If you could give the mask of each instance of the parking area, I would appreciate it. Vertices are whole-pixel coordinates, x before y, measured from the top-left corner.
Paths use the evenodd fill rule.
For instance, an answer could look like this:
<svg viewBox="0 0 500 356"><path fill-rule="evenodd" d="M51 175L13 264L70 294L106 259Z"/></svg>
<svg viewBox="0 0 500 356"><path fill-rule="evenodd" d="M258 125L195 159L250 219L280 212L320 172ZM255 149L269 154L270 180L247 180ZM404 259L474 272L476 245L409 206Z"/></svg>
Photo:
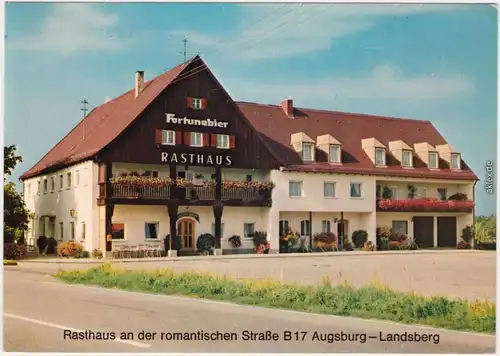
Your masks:
<svg viewBox="0 0 500 356"><path fill-rule="evenodd" d="M433 251L428 253L412 253L378 254L362 253L354 255L344 255L340 253L326 256L314 255L306 255L298 257L286 257L272 256L260 258L238 258L228 259L209 256L202 259L188 259L118 263L128 269L173 268L178 271L196 270L211 272L236 278L275 279L285 282L308 284L320 283L327 275L333 284L346 281L355 287L375 282L386 285L398 291L415 292L426 295L441 295L453 298L484 299L495 301L496 279L496 252L472 251L465 253L449 251ZM41 271L45 269L45 273L55 272L59 268L88 268L93 266L86 264L22 263L21 268Z"/></svg>

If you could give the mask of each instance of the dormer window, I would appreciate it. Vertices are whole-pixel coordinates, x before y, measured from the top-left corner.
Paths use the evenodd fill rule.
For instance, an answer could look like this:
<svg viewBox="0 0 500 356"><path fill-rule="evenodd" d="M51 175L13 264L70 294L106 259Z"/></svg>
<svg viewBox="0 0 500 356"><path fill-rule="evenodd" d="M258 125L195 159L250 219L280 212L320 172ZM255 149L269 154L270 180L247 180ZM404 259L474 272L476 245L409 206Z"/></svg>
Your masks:
<svg viewBox="0 0 500 356"><path fill-rule="evenodd" d="M381 148L376 148L375 151L375 164L378 165L384 166L386 164L385 155L385 149Z"/></svg>
<svg viewBox="0 0 500 356"><path fill-rule="evenodd" d="M438 156L437 152L429 152L429 156L428 167L431 169L437 169L438 167Z"/></svg>
<svg viewBox="0 0 500 356"><path fill-rule="evenodd" d="M314 161L314 145L310 143L303 143L302 148L302 157L303 161Z"/></svg>
<svg viewBox="0 0 500 356"><path fill-rule="evenodd" d="M461 169L461 159L460 154L456 153L452 153L451 155L451 159L450 163L451 169Z"/></svg>
<svg viewBox="0 0 500 356"><path fill-rule="evenodd" d="M340 145L330 145L329 150L329 161L332 163L340 163L341 161L341 152Z"/></svg>
<svg viewBox="0 0 500 356"><path fill-rule="evenodd" d="M412 151L404 150L402 156L402 165L405 167L412 167L413 165L412 158Z"/></svg>

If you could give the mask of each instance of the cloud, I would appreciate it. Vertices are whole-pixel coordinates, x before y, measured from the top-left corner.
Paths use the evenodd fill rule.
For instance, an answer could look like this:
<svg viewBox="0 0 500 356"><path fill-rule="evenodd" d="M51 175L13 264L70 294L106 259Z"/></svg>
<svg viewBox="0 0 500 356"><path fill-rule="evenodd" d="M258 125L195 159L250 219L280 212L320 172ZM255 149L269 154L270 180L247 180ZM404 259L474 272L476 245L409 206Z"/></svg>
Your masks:
<svg viewBox="0 0 500 356"><path fill-rule="evenodd" d="M345 101L356 100L360 102L367 100L391 101L392 100L418 103L443 100L460 95L469 95L474 92L475 87L473 82L468 78L460 75L431 75L406 76L396 67L389 65L382 65L373 69L371 75L364 77L332 77L320 82L275 84L270 83L266 84L253 83L246 80L239 81L238 89L234 96L240 99L252 101L277 103L285 97L290 96L298 101L312 106L331 107L333 102L338 100Z"/></svg>
<svg viewBox="0 0 500 356"><path fill-rule="evenodd" d="M378 19L382 17L411 15L429 12L447 11L458 10L459 6L430 4L424 5L414 4L396 5L388 4L364 5L346 4L317 4L259 5L249 4L239 6L246 24L234 36L213 36L184 29L169 32L170 35L185 36L189 38L190 43L201 49L205 55L217 52L224 57L230 57L247 60L272 59L327 49L331 46L333 40L360 31L365 31L375 26Z"/></svg>
<svg viewBox="0 0 500 356"><path fill-rule="evenodd" d="M118 37L114 31L118 25L119 19L118 15L101 11L93 4L74 3L68 4L59 3L54 5L54 9L50 16L45 19L40 30L35 34L24 38L16 39L16 43L14 47L19 50L30 50L52 52L56 52L62 55L68 56L81 52L98 50L103 51L114 51L122 49L126 46L125 40Z"/></svg>

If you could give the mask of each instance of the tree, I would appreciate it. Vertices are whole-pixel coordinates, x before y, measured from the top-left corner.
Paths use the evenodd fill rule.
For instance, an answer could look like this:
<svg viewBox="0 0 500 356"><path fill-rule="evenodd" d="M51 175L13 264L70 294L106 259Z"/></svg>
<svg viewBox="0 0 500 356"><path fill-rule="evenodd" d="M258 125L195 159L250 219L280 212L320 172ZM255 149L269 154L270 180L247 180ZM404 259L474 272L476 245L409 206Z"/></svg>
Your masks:
<svg viewBox="0 0 500 356"><path fill-rule="evenodd" d="M22 157L16 155L16 148L14 144L10 146L4 147L4 231L4 243L11 243L17 240L22 240L17 242L23 242L24 232L27 230L30 216L30 212L25 206L22 195L16 191L14 182L7 182L7 178L11 175L16 165L20 162L22 162Z"/></svg>
<svg viewBox="0 0 500 356"><path fill-rule="evenodd" d="M476 218L475 231L475 236L476 242L481 243L485 243L492 242L496 241L496 219L494 215L486 217L487 216L481 216Z"/></svg>

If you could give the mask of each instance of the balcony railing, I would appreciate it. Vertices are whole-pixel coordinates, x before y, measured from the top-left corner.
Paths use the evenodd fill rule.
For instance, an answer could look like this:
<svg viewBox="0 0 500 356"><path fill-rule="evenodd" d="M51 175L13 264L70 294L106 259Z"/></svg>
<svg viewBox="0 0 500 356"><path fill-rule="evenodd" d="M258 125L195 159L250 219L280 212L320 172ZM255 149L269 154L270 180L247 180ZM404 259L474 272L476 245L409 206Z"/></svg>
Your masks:
<svg viewBox="0 0 500 356"><path fill-rule="evenodd" d="M469 213L473 211L474 206L474 202L469 200L442 200L427 198L420 198L418 199L378 199L376 203L377 211L386 212L462 212Z"/></svg>
<svg viewBox="0 0 500 356"><path fill-rule="evenodd" d="M130 199L171 199L171 187L140 187L115 183L111 184L112 190L111 198ZM269 203L271 196L271 189L256 190L254 189L232 188L230 189L222 188L221 197L222 201L233 201L256 202ZM195 201L210 201L215 200L215 187L194 186L186 188L178 188L178 197L180 200Z"/></svg>

